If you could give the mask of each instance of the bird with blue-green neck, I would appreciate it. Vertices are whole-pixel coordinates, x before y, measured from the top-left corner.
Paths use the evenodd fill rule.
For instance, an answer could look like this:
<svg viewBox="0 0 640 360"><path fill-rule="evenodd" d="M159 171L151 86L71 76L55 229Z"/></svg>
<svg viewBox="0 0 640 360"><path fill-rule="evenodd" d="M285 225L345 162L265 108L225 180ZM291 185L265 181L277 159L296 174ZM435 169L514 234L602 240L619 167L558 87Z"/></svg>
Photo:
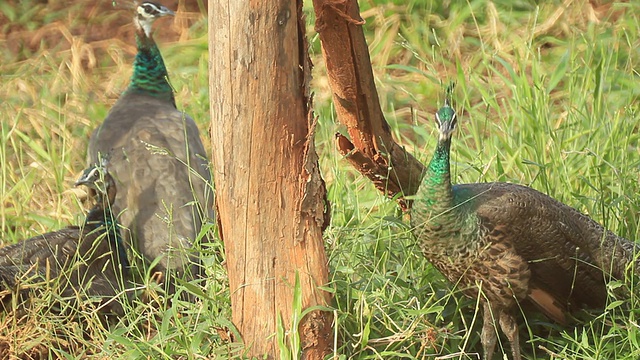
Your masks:
<svg viewBox="0 0 640 360"><path fill-rule="evenodd" d="M133 66L133 74L130 81L130 84L125 93L136 93L156 96L170 102L175 106L175 100L165 64L161 54L152 36L152 23L158 18L166 16L175 16L174 12L163 6L149 2L145 2L136 8L136 14L134 18L134 24L136 28L136 41L138 51L135 58Z"/></svg>
<svg viewBox="0 0 640 360"><path fill-rule="evenodd" d="M88 162L92 163L103 153L110 153L110 171L116 181L119 190L113 206L124 228L123 235L126 243L133 254L141 254L135 264L145 266L153 263L158 264L151 270L160 272L163 279L172 279L174 274L188 280L199 273L199 255L192 249L204 221L213 218L213 199L208 157L204 148L197 125L192 118L177 109L173 92L163 58L152 35L152 25L158 18L175 15L173 11L155 2L145 1L136 6L133 15L133 21L136 31L137 52L133 66L133 73L128 88L124 91L103 122L92 134L88 149ZM166 288L172 293L174 283L169 280Z"/></svg>
<svg viewBox="0 0 640 360"><path fill-rule="evenodd" d="M482 305L483 321L481 336L484 360L491 360L498 340L497 328L508 338L514 360L521 360L518 324L515 317L528 302L551 319L562 324L566 323L566 312L582 308L603 308L607 299L606 283L612 279L624 279L627 266L637 261L635 256L640 250L635 244L610 232L589 217L554 199L529 187L508 183L480 183L451 185L450 156L452 135L457 126L458 118L447 95L444 105L436 113L435 117L439 132L438 143L414 200L411 215L412 231L416 237L425 256L446 278L460 288L466 295L479 300ZM636 273L640 268L640 264L635 263Z"/></svg>
<svg viewBox="0 0 640 360"><path fill-rule="evenodd" d="M111 210L111 204L115 198L117 190L113 179L103 165L94 165L85 170L75 185L88 187L92 196L95 200L95 204L88 213L82 226L70 226L60 230L39 235L0 249L0 290L10 290L22 295L22 286L26 289L41 289L49 285L48 281L53 282L63 298L74 298L80 295L100 299L102 312L123 314L123 309L120 299L114 298L124 290L129 276L129 264L115 214Z"/></svg>

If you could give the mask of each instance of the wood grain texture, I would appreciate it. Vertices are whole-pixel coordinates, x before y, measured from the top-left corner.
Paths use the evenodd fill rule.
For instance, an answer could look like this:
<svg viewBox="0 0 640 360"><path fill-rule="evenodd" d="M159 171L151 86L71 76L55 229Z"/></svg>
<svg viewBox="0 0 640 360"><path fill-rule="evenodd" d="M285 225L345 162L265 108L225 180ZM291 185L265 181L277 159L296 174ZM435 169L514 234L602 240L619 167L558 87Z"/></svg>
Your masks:
<svg viewBox="0 0 640 360"><path fill-rule="evenodd" d="M296 272L300 277L303 308L328 304L330 295L317 289L328 282L327 260L321 233L328 223L326 190L318 169L316 152L313 143L315 120L311 112L311 102L308 88L310 68L300 1L253 2L226 0L216 0L209 3L210 93L212 123L211 132L219 227L226 251L234 322L253 356L279 357L275 336L277 319L281 317L286 327L290 327ZM322 359L331 344L331 315L314 311L299 326L305 359Z"/></svg>
<svg viewBox="0 0 640 360"><path fill-rule="evenodd" d="M373 182L377 189L392 197L400 193L406 196L416 194L424 168L422 164L393 140L389 127L381 110L366 42L362 28L364 21L360 16L357 0L313 0L316 17L316 30L319 34L330 86L333 93L333 99L339 121L346 126L350 139L340 133L336 134L336 144L338 149L355 168ZM400 203L404 210L411 205L401 198Z"/></svg>

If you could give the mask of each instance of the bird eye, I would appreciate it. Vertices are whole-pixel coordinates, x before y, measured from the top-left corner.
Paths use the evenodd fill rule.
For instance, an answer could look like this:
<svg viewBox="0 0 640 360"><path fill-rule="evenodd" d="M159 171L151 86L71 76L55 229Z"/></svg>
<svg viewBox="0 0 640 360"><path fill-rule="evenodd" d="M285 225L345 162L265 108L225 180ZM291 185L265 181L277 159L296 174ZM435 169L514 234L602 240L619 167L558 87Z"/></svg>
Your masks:
<svg viewBox="0 0 640 360"><path fill-rule="evenodd" d="M143 4L141 6L144 11L145 15L150 16L151 16L155 15L157 11L154 6L153 6L150 4Z"/></svg>

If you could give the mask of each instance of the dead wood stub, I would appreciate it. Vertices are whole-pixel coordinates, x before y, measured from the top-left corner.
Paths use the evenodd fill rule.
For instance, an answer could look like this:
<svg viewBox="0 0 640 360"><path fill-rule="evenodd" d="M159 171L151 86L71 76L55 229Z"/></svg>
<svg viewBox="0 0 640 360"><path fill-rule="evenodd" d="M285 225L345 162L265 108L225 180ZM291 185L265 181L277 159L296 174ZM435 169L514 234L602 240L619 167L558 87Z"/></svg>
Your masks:
<svg viewBox="0 0 640 360"><path fill-rule="evenodd" d="M425 167L403 148L395 142L381 109L376 88L367 45L362 28L364 21L360 16L357 0L313 0L316 17L316 29L319 34L334 102L339 121L346 126L349 137L341 134L336 135L336 145L339 152L362 174L371 180L378 189L391 197L400 194L404 196L415 194ZM409 203L400 196L400 204L405 209L409 208Z"/></svg>

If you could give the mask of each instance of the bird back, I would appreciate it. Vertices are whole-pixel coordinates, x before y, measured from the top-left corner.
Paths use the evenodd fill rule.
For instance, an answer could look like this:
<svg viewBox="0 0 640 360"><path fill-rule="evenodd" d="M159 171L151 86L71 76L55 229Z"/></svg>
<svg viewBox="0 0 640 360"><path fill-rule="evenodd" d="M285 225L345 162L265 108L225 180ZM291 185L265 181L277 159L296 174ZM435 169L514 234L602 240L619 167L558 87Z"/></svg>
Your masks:
<svg viewBox="0 0 640 360"><path fill-rule="evenodd" d="M95 162L101 154L110 154L110 171L116 180L119 191L113 206L125 230L123 234L126 242L143 255L148 264L158 260L157 270L163 271L169 269L179 273L196 271L197 256L191 249L199 233L204 219L213 217L213 199L211 189L211 176L206 155L195 122L188 116L177 110L163 59L151 35L151 24L157 17L174 14L170 10L155 3L144 2L137 7L134 20L138 50L134 64L134 72L129 86L111 110L105 120L93 133L89 143L88 163Z"/></svg>
<svg viewBox="0 0 640 360"><path fill-rule="evenodd" d="M39 284L36 289L51 286L64 297L73 298L80 294L107 299L111 299L123 289L128 277L128 262L116 220L107 205L109 201L107 194L97 194L95 203L81 226L70 226L60 230L39 235L0 249L0 291L17 291L22 294L21 287L26 284ZM104 311L122 313L122 308L119 302L109 301L109 307ZM113 186L105 190L113 196L117 192ZM110 178L107 183L114 184Z"/></svg>

